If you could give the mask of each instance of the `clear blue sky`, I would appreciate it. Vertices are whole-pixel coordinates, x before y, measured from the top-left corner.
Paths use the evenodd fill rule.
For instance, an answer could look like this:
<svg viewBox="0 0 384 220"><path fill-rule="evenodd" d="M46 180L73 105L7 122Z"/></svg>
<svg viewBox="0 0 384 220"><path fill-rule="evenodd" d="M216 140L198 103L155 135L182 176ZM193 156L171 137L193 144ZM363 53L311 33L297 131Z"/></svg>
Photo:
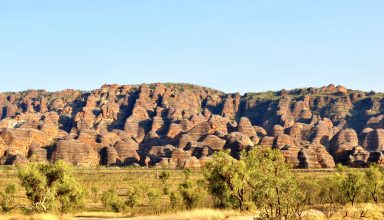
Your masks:
<svg viewBox="0 0 384 220"><path fill-rule="evenodd" d="M75 0L55 1L5 0L0 2L0 91L14 91L35 88L53 90L72 88L88 90L99 87L105 83L132 84L154 82L185 82L203 85L229 92L261 91L325 85L331 83L344 85L350 88L368 90L384 91L384 0L310 0L294 1L280 0L250 1L200 0L131 0Z"/></svg>

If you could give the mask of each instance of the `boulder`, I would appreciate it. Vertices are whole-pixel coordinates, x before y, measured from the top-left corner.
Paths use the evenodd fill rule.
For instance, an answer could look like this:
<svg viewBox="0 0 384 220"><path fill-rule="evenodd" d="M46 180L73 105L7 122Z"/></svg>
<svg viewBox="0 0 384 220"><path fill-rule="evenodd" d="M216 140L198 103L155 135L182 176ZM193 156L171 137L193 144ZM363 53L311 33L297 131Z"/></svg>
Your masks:
<svg viewBox="0 0 384 220"><path fill-rule="evenodd" d="M33 142L41 146L48 146L52 143L52 139L42 132L38 130L31 128L18 128L14 129L8 129L0 132L0 136L3 140L6 146L7 146L7 150L10 154L15 155L21 155L25 157L27 156L30 147Z"/></svg>
<svg viewBox="0 0 384 220"><path fill-rule="evenodd" d="M27 164L29 161L27 158L22 155L18 154L14 155L10 154L6 154L0 159L0 163L4 165L12 165L16 166L23 165Z"/></svg>
<svg viewBox="0 0 384 220"><path fill-rule="evenodd" d="M252 126L252 125L248 118L242 117L239 122L238 125L237 131L243 134L248 136L249 137L253 137L257 135L256 132Z"/></svg>
<svg viewBox="0 0 384 220"><path fill-rule="evenodd" d="M384 164L384 156L382 152L377 151L375 152L369 152L369 157L367 161L367 165L373 164L377 164L383 166Z"/></svg>
<svg viewBox="0 0 384 220"><path fill-rule="evenodd" d="M65 162L70 163L74 165L89 166L94 166L99 164L99 160L97 152L91 147L77 140L59 140L56 144L52 154L52 161L54 162L59 160L63 160Z"/></svg>
<svg viewBox="0 0 384 220"><path fill-rule="evenodd" d="M330 168L334 168L335 164L333 159L324 146L317 144L312 144L304 148L302 148L298 154L299 166L300 168L311 169Z"/></svg>
<svg viewBox="0 0 384 220"><path fill-rule="evenodd" d="M104 162L103 160L102 165L113 166L117 166L121 165L121 161L115 147L109 146L104 149L105 155L102 155L103 159L104 157Z"/></svg>
<svg viewBox="0 0 384 220"><path fill-rule="evenodd" d="M139 147L137 143L131 139L126 142L124 141L120 141L120 140L115 143L114 148L115 148L120 160L120 165L131 165L140 161L140 157L137 151Z"/></svg>
<svg viewBox="0 0 384 220"><path fill-rule="evenodd" d="M266 131L263 127L257 126L253 126L254 129L258 137L262 137L267 136L267 132Z"/></svg>
<svg viewBox="0 0 384 220"><path fill-rule="evenodd" d="M358 140L356 132L352 129L351 128L347 128L342 130L335 135L331 140L329 148L327 149L334 158L336 163L340 163L347 164L348 162L348 157L352 152L353 149L358 146Z"/></svg>
<svg viewBox="0 0 384 220"><path fill-rule="evenodd" d="M357 168L366 167L367 165L367 163L370 156L370 153L364 150L362 147L359 146L354 148L349 156L349 165L352 167L359 167Z"/></svg>
<svg viewBox="0 0 384 220"><path fill-rule="evenodd" d="M163 146L152 146L150 150L148 151L147 156L149 157L152 164L155 164L162 160L164 158L171 158L172 156L173 151L176 149L174 146L170 145L167 145Z"/></svg>
<svg viewBox="0 0 384 220"><path fill-rule="evenodd" d="M226 143L226 140L224 140L214 135L208 135L201 141L201 145L209 147L213 150L222 150L224 147Z"/></svg>
<svg viewBox="0 0 384 220"><path fill-rule="evenodd" d="M280 125L274 125L273 130L272 136L275 137L279 136L280 135L284 134L284 127L283 127Z"/></svg>
<svg viewBox="0 0 384 220"><path fill-rule="evenodd" d="M29 149L28 156L29 160L33 162L48 162L47 153L47 149L43 148L38 144L36 143L32 143Z"/></svg>
<svg viewBox="0 0 384 220"><path fill-rule="evenodd" d="M209 134L212 134L214 130L212 129L210 124L208 122L205 122L201 123L192 128L191 130L187 132L187 134L192 140L196 141L200 139L202 137Z"/></svg>
<svg viewBox="0 0 384 220"><path fill-rule="evenodd" d="M241 151L245 149L250 148L254 146L254 144L251 139L247 136L239 132L233 132L229 134L228 134L225 147L226 148L231 150L231 154L236 158L239 158L240 154Z"/></svg>
<svg viewBox="0 0 384 220"><path fill-rule="evenodd" d="M369 131L365 130L366 133L364 134L363 141L363 146L365 150L370 151L384 151L384 129L376 129Z"/></svg>

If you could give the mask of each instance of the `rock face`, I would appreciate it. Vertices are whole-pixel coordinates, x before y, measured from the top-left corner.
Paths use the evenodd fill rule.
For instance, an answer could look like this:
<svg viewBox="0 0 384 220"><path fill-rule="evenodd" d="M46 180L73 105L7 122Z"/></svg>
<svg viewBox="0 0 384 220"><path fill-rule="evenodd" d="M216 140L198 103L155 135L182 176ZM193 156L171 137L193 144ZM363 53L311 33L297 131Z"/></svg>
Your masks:
<svg viewBox="0 0 384 220"><path fill-rule="evenodd" d="M344 161L347 157L347 156L351 154L353 149L358 146L358 140L356 132L352 129L348 128L344 129L337 133L331 141L328 151L333 155L335 156L335 162L347 163Z"/></svg>
<svg viewBox="0 0 384 220"><path fill-rule="evenodd" d="M60 160L77 165L92 166L98 164L99 160L97 153L89 146L79 141L75 140L61 140L56 143L56 145L52 157L52 161L56 161Z"/></svg>
<svg viewBox="0 0 384 220"><path fill-rule="evenodd" d="M327 168L335 166L335 162L360 167L373 163L384 164L383 152L384 148L384 97L378 94L349 90L342 86L331 85L320 88L310 88L261 93L229 94L207 88L185 84L164 84L158 83L146 85L105 85L88 93L75 90L66 90L58 92L48 92L40 90L30 90L18 93L0 93L0 164L23 164L31 161L48 162L62 160L78 165L93 166L97 165L120 166L160 166L172 168L181 167L200 167L209 161L213 152L228 148L234 157L238 158L240 151L251 148L257 145L281 150L287 161L297 168Z"/></svg>
<svg viewBox="0 0 384 220"><path fill-rule="evenodd" d="M304 148L302 148L299 153L299 158L298 158L300 162L299 165L300 168L312 169L321 168L332 168L336 166L332 157L327 151L325 147L321 145L314 144Z"/></svg>

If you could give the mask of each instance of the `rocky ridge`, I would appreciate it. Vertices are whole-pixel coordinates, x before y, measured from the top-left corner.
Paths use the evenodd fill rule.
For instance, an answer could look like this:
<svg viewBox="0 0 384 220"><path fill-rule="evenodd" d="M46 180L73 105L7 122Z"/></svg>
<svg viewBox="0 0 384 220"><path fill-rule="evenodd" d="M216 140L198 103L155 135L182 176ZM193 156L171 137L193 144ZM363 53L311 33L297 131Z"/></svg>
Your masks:
<svg viewBox="0 0 384 220"><path fill-rule="evenodd" d="M343 87L331 85L319 88L307 88L274 92L236 94L226 94L216 90L188 84L164 84L158 83L137 85L104 85L99 89L88 92L73 90L66 90L58 92L49 92L41 90L31 90L14 93L0 93L0 164L12 165L27 163L31 161L50 162L61 160L77 165L88 166L104 165L111 166L159 166L171 168L197 168L204 165L215 151L230 149L233 156L238 158L241 150L255 147L274 148L282 151L287 161L297 168L331 168L340 163L356 167L364 167L371 163L384 164L384 95L379 93L350 90Z"/></svg>

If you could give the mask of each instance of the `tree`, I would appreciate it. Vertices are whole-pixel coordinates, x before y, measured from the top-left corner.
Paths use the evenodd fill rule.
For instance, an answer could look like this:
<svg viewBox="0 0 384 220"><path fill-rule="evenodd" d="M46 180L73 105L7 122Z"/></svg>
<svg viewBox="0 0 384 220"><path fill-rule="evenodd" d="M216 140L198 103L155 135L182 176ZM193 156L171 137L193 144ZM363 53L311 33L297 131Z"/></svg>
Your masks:
<svg viewBox="0 0 384 220"><path fill-rule="evenodd" d="M104 207L112 210L115 212L120 212L124 210L125 209L125 205L123 201L119 197L113 188L108 190L101 194L101 201Z"/></svg>
<svg viewBox="0 0 384 220"><path fill-rule="evenodd" d="M364 173L358 170L348 170L342 175L340 176L342 177L341 184L341 189L348 202L351 202L352 206L353 206L356 200L358 199L362 192L366 183L364 179Z"/></svg>
<svg viewBox="0 0 384 220"><path fill-rule="evenodd" d="M175 192L171 192L169 196L171 208L174 209L175 209L176 205L177 207L178 199Z"/></svg>
<svg viewBox="0 0 384 220"><path fill-rule="evenodd" d="M8 212L15 208L14 200L14 196L16 192L16 185L12 184L10 184L6 186L5 191L0 193L0 204L1 210L4 212Z"/></svg>
<svg viewBox="0 0 384 220"><path fill-rule="evenodd" d="M25 168L20 170L18 175L22 185L25 189L27 197L33 205L33 209L38 212L44 212L58 210L62 212L67 212L78 207L82 204L85 193L81 186L73 177L71 167L67 164L61 161L59 161L53 164L31 164Z"/></svg>
<svg viewBox="0 0 384 220"><path fill-rule="evenodd" d="M170 172L168 171L162 171L160 175L159 176L160 179L163 185L163 193L164 195L168 195L169 193L169 187L167 183L167 179L168 180L170 176Z"/></svg>
<svg viewBox="0 0 384 220"><path fill-rule="evenodd" d="M341 180L339 176L340 174L336 173L327 178L316 181L310 180L316 183L312 190L306 192L314 199L310 203L317 209L321 211L325 214L327 218L331 218L339 209L345 203L345 199L341 190Z"/></svg>
<svg viewBox="0 0 384 220"><path fill-rule="evenodd" d="M190 180L185 180L184 182L179 185L179 191L182 198L182 200L185 206L190 210L193 208L197 207L201 199L201 190L198 185L194 182Z"/></svg>
<svg viewBox="0 0 384 220"><path fill-rule="evenodd" d="M187 181L190 177L192 173L191 169L187 168L186 167L183 171L183 172L185 176L185 178Z"/></svg>
<svg viewBox="0 0 384 220"><path fill-rule="evenodd" d="M221 151L213 155L213 159L206 165L203 171L206 180L208 184L208 189L214 198L215 206L219 208L223 208L230 207L244 209L245 197L246 190L245 188L247 184L246 177L246 169L244 161L240 160L237 160L230 155L230 151Z"/></svg>
<svg viewBox="0 0 384 220"><path fill-rule="evenodd" d="M216 206L221 207L233 207L242 210L247 210L253 206L257 207L263 211L263 216L267 218L290 218L294 216L300 216L307 201L306 195L300 188L289 167L285 162L285 159L280 151L258 147L253 149L241 152L240 160L237 160L230 156L230 151L222 151L214 154L213 158L206 166L204 170L204 175L208 185L209 192L213 195Z"/></svg>
<svg viewBox="0 0 384 220"><path fill-rule="evenodd" d="M160 204L161 192L156 188L152 188L148 191L147 195L149 202L150 206L154 209L157 210Z"/></svg>
<svg viewBox="0 0 384 220"><path fill-rule="evenodd" d="M127 194L127 198L125 202L125 203L128 207L132 208L138 203L139 197L139 188L136 186L129 188Z"/></svg>
<svg viewBox="0 0 384 220"><path fill-rule="evenodd" d="M255 148L247 152L242 152L241 158L245 161L247 173L247 182L252 189L252 200L259 209L263 210L262 213L267 219L289 219L295 216L300 216L306 203L305 193L301 190L297 181L294 177L289 166L285 161L284 157L279 150L275 150L262 148Z"/></svg>
<svg viewBox="0 0 384 220"><path fill-rule="evenodd" d="M384 191L384 183L382 169L377 165L372 165L367 169L365 171L365 179L366 177L365 186L367 191L372 199L375 203L378 203L381 198L383 197Z"/></svg>

